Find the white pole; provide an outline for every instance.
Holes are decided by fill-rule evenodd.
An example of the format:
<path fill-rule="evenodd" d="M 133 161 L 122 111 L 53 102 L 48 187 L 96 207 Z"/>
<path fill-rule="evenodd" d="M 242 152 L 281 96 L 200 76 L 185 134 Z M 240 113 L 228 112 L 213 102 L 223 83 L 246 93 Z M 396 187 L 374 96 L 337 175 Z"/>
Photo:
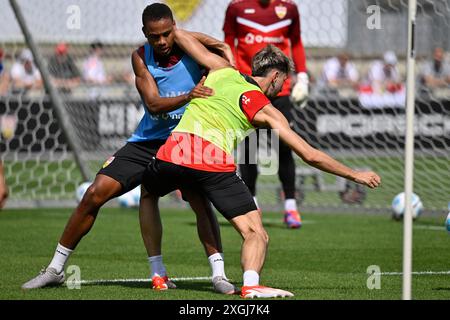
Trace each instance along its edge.
<path fill-rule="evenodd" d="M 16 0 L 10 0 L 10 4 L 15 16 L 24 36 L 26 43 L 29 47 L 33 55 L 36 65 L 40 72 L 43 82 L 52 103 L 52 107 L 55 111 L 56 118 L 59 120 L 59 125 L 73 154 L 74 159 L 77 164 L 84 181 L 88 181 L 92 179 L 92 177 L 87 159 L 83 154 L 81 146 L 82 146 L 81 142 L 77 135 L 69 115 L 64 107 L 64 103 L 60 95 L 51 81 L 49 72 L 40 53 L 24 17 L 21 9 Z"/>
<path fill-rule="evenodd" d="M 407 85 L 406 114 L 405 168 L 405 197 L 404 230 L 403 257 L 403 300 L 411 300 L 411 283 L 412 261 L 412 203 L 413 181 L 414 155 L 414 125 L 415 91 L 415 40 L 414 36 L 416 13 L 416 0 L 409 0 L 408 9 L 409 7 L 408 22 L 408 41 L 407 64 Z"/>

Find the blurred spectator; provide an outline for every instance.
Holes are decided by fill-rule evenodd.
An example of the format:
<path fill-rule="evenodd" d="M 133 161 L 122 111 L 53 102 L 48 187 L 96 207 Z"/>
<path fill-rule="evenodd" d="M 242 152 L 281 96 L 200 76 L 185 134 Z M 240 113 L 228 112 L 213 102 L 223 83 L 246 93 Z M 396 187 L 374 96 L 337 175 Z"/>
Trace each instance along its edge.
<path fill-rule="evenodd" d="M 19 56 L 19 59 L 13 65 L 11 69 L 11 76 L 13 88 L 15 90 L 22 90 L 37 89 L 42 87 L 42 81 L 41 76 L 39 71 L 36 67 L 33 61 L 33 55 L 29 49 L 23 49 Z"/>
<path fill-rule="evenodd" d="M 342 87 L 350 87 L 357 88 L 359 77 L 358 71 L 353 63 L 349 61 L 349 55 L 346 53 L 341 53 L 335 57 L 328 59 L 323 66 L 322 77 L 323 84 L 329 87 L 337 88 Z"/>
<path fill-rule="evenodd" d="M 388 50 L 384 55 L 383 60 L 377 60 L 371 64 L 368 74 L 368 82 L 360 85 L 359 90 L 359 99 L 362 107 L 367 108 L 404 107 L 406 98 L 406 91 L 401 79 L 397 66 L 397 58 L 394 52 Z"/>
<path fill-rule="evenodd" d="M 378 93 L 389 92 L 393 93 L 398 91 L 402 89 L 401 78 L 397 66 L 397 58 L 394 52 L 388 50 L 384 55 L 383 61 L 379 60 L 372 63 L 369 70 L 368 79 L 374 93 Z"/>
<path fill-rule="evenodd" d="M 55 53 L 49 60 L 48 68 L 51 75 L 56 86 L 64 92 L 68 93 L 72 89 L 80 84 L 80 73 L 68 52 L 68 46 L 64 43 L 59 43 L 55 48 Z"/>
<path fill-rule="evenodd" d="M 0 48 L 0 75 L 2 74 L 4 69 L 3 62 L 4 52 L 2 48 Z"/>
<path fill-rule="evenodd" d="M 133 85 L 135 82 L 135 76 L 133 72 L 131 71 L 126 70 L 122 72 L 118 81 L 124 83 L 128 85 Z"/>
<path fill-rule="evenodd" d="M 8 90 L 9 82 L 9 76 L 5 69 L 5 67 L 3 63 L 4 53 L 3 49 L 1 47 L 0 49 L 0 96 L 6 94 Z"/>
<path fill-rule="evenodd" d="M 445 61 L 445 53 L 443 49 L 439 47 L 435 47 L 433 54 L 433 59 L 425 62 L 420 73 L 422 84 L 429 88 L 444 87 L 450 85 L 450 64 Z"/>
<path fill-rule="evenodd" d="M 103 44 L 100 42 L 95 42 L 91 44 L 91 53 L 84 62 L 83 67 L 83 77 L 85 81 L 92 84 L 103 85 L 107 84 L 111 81 L 109 77 L 107 77 L 101 57 L 103 52 Z"/>

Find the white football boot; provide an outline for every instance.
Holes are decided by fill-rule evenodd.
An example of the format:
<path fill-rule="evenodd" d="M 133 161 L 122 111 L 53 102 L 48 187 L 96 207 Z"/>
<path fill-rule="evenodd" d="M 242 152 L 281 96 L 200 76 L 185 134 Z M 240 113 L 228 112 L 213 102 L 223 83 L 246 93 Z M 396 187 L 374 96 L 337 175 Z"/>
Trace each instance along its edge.
<path fill-rule="evenodd" d="M 54 268 L 47 268 L 41 270 L 39 274 L 34 278 L 22 285 L 22 289 L 35 289 L 49 286 L 53 286 L 60 285 L 64 283 L 65 279 L 64 271 L 57 273 Z"/>

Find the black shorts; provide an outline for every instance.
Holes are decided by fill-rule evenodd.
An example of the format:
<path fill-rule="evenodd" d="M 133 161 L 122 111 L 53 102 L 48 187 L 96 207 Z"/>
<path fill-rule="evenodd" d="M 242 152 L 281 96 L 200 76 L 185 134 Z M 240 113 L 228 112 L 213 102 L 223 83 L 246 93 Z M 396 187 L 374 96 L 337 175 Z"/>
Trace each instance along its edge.
<path fill-rule="evenodd" d="M 121 183 L 124 193 L 135 188 L 142 183 L 142 176 L 148 164 L 155 155 L 159 149 L 165 142 L 165 140 L 150 140 L 152 141 L 138 142 L 128 142 L 125 146 L 120 149 L 104 163 L 103 168 L 96 174 L 102 174 L 108 176 Z"/>
<path fill-rule="evenodd" d="M 257 210 L 254 200 L 248 188 L 239 176 L 234 172 L 212 172 L 197 170 L 157 159 L 153 159 L 149 164 L 147 169 L 144 174 L 144 179 L 143 184 L 148 191 L 157 195 L 163 196 L 177 189 L 185 189 L 192 190 L 203 193 L 212 203 L 215 207 L 225 218 L 229 220 L 237 216 L 246 214 L 251 211 Z"/>

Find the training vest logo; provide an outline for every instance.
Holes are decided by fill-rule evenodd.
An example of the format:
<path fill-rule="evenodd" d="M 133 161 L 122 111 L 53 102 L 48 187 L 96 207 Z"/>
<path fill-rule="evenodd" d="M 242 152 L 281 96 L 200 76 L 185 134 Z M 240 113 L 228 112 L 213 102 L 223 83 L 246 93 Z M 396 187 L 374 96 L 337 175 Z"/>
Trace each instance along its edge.
<path fill-rule="evenodd" d="M 251 102 L 251 99 L 247 97 L 244 95 L 242 97 L 242 103 L 246 105 Z"/>
<path fill-rule="evenodd" d="M 287 12 L 287 7 L 285 7 L 281 5 L 280 6 L 276 6 L 275 8 L 275 12 L 279 19 L 283 19 L 286 16 Z"/>

